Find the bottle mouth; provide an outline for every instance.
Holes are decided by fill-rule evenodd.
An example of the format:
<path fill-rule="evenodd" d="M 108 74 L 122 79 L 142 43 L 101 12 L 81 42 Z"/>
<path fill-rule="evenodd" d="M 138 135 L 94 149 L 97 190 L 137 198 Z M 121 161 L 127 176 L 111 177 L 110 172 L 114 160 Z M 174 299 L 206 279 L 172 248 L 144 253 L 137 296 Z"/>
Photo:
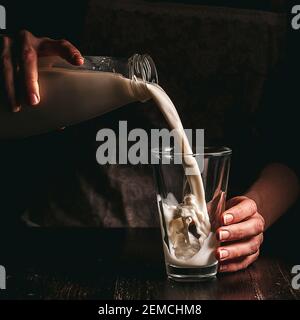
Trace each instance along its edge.
<path fill-rule="evenodd" d="M 158 75 L 156 67 L 154 62 L 150 55 L 146 54 L 141 55 L 139 54 L 135 54 L 128 59 L 129 73 L 129 78 L 131 79 L 138 78 L 146 82 L 154 83 L 158 84 Z"/>

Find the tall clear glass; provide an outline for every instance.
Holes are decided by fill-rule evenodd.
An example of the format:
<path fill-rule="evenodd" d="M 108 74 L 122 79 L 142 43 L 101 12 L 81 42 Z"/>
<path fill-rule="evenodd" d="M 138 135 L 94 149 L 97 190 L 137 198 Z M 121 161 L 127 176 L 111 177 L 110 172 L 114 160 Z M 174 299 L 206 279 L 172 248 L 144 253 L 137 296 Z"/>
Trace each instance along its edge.
<path fill-rule="evenodd" d="M 157 201 L 160 220 L 162 239 L 167 274 L 169 278 L 178 281 L 193 281 L 202 280 L 215 277 L 218 269 L 218 264 L 214 253 L 219 245 L 214 234 L 219 225 L 220 221 L 220 215 L 225 211 L 225 206 L 231 155 L 231 149 L 224 147 L 219 148 L 215 147 L 204 148 L 204 154 L 199 154 L 187 155 L 190 157 L 196 158 L 197 162 L 204 164 L 200 166 L 205 196 L 207 211 L 206 215 L 209 220 L 205 225 L 204 213 L 197 209 L 202 207 L 197 205 L 195 199 L 190 189 L 188 181 L 183 166 L 176 161 L 176 156 L 178 160 L 178 153 L 174 154 L 171 149 L 157 150 L 152 150 L 152 155 L 159 158 L 159 164 L 153 165 L 155 179 L 157 192 Z M 184 155 L 185 161 L 187 156 Z"/>

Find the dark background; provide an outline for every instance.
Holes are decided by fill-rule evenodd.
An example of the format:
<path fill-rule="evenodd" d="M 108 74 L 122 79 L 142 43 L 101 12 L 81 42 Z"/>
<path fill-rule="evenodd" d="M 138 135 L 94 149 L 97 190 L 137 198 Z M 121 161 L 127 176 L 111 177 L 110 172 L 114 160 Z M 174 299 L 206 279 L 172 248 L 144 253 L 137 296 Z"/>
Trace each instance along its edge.
<path fill-rule="evenodd" d="M 127 4 L 125 0 L 121 5 L 113 1 L 48 1 L 0 1 L 6 6 L 8 15 L 8 31 L 14 33 L 20 28 L 26 28 L 40 36 L 46 35 L 55 38 L 67 38 L 79 47 L 85 54 L 127 57 L 136 52 L 148 52 L 154 59 L 159 70 L 160 82 L 173 99 L 183 117 L 183 124 L 189 128 L 205 128 L 207 144 L 231 146 L 234 151 L 230 181 L 230 195 L 241 194 L 257 176 L 260 169 L 269 161 L 282 161 L 298 171 L 298 119 L 297 115 L 298 51 L 298 32 L 291 32 L 289 14 L 291 3 L 286 1 L 171 1 L 176 5 L 163 1 L 137 1 Z M 71 203 L 75 193 L 79 203 L 83 199 L 74 186 L 74 193 L 68 187 L 73 181 L 73 172 L 80 168 L 85 177 L 94 175 L 94 152 L 87 147 L 94 139 L 96 130 L 103 126 L 114 126 L 119 119 L 130 119 L 132 126 L 160 126 L 165 125 L 159 114 L 134 105 L 97 120 L 67 129 L 64 133 L 56 133 L 18 141 L 1 142 L 1 213 L 4 226 L 17 221 L 20 213 L 29 206 L 35 207 L 33 213 L 46 211 L 44 225 L 58 225 L 60 220 L 51 221 L 49 210 L 44 210 L 45 190 L 67 211 L 69 203 L 57 198 L 58 193 L 62 199 L 67 189 Z M 299 223 L 298 209 L 294 208 L 268 231 L 265 243 L 266 249 L 288 257 L 299 264 L 299 255 L 297 234 Z M 103 169 L 97 169 L 97 182 L 90 178 L 91 191 L 96 182 L 103 197 L 109 198 L 109 193 L 106 189 L 109 181 L 120 174 L 117 170 L 112 176 Z M 73 209 L 82 225 L 93 225 L 93 219 L 83 218 L 91 203 L 81 210 Z M 120 181 L 110 202 L 119 202 L 122 192 Z M 155 203 L 149 195 L 149 214 L 155 212 Z M 143 192 L 153 196 L 151 183 Z M 112 214 L 123 209 L 121 204 L 112 209 Z M 134 189 L 137 176 L 129 175 Z M 130 225 L 129 220 L 120 218 L 121 223 Z M 60 176 L 66 176 L 62 184 Z M 146 176 L 149 172 L 140 171 Z"/>

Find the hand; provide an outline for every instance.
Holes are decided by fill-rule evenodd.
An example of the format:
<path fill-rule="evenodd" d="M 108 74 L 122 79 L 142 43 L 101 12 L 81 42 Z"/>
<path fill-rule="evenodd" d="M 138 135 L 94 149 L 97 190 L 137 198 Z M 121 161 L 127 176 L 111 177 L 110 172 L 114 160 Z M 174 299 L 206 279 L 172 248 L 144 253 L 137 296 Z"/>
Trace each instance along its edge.
<path fill-rule="evenodd" d="M 263 240 L 263 235 L 265 224 L 264 219 L 257 211 L 257 207 L 255 201 L 245 196 L 241 196 L 230 199 L 225 206 L 227 210 L 221 215 L 221 226 L 216 232 L 218 240 L 221 242 L 221 246 L 216 250 L 216 257 L 219 262 L 219 268 L 220 272 L 232 272 L 247 268 L 252 263 L 258 258 L 260 246 Z"/>
<path fill-rule="evenodd" d="M 20 96 L 22 96 L 27 104 L 33 106 L 37 105 L 40 101 L 39 87 L 38 82 L 38 71 L 37 58 L 41 56 L 58 55 L 74 65 L 79 65 L 83 64 L 84 60 L 78 49 L 75 48 L 71 43 L 66 40 L 55 40 L 48 38 L 38 38 L 28 31 L 22 30 L 17 36 L 13 37 L 6 36 L 0 37 L 0 70 L 1 90 L 4 94 L 4 99 L 7 103 L 12 111 L 17 112 L 21 109 Z"/>

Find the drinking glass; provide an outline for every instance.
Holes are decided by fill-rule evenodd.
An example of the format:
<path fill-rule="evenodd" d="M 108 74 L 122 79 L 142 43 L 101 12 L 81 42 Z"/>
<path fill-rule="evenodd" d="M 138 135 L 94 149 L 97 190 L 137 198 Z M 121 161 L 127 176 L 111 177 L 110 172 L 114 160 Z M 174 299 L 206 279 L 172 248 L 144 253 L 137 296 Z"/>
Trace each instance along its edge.
<path fill-rule="evenodd" d="M 215 252 L 218 245 L 215 235 L 216 230 L 220 225 L 220 215 L 225 211 L 225 206 L 231 155 L 231 149 L 224 147 L 209 147 L 204 149 L 203 153 L 184 155 L 185 163 L 188 157 L 192 157 L 197 160 L 201 174 L 204 189 L 206 206 L 209 219 L 207 233 L 205 234 L 198 232 L 199 226 L 195 221 L 195 211 L 189 210 L 189 206 L 185 206 L 186 203 L 182 204 L 183 201 L 191 200 L 193 197 L 183 165 L 178 162 L 178 158 L 183 158 L 182 154 L 174 153 L 171 148 L 157 149 L 152 149 L 152 156 L 158 159 L 157 164 L 153 164 L 154 173 L 157 195 L 157 201 L 160 220 L 161 231 L 167 276 L 171 279 L 179 281 L 196 281 L 215 277 L 218 269 L 218 263 L 215 257 Z M 203 212 L 196 212 L 199 218 Z"/>

